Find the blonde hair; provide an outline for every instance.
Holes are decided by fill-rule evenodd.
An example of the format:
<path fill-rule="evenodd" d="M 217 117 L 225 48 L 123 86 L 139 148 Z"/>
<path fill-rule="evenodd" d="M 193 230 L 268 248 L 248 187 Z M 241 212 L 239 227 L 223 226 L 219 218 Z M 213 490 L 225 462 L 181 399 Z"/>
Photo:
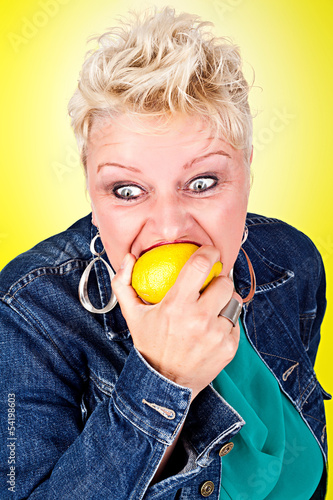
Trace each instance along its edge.
<path fill-rule="evenodd" d="M 125 113 L 138 116 L 142 115 L 165 118 L 181 113 L 198 115 L 207 121 L 216 135 L 222 135 L 234 148 L 251 150 L 252 142 L 252 118 L 248 102 L 249 86 L 243 75 L 241 57 L 238 47 L 226 38 L 217 38 L 206 28 L 213 23 L 202 22 L 198 16 L 185 13 L 176 15 L 174 9 L 166 6 L 162 11 L 146 12 L 142 14 L 130 13 L 131 18 L 94 39 L 98 41 L 98 49 L 89 52 L 81 70 L 78 86 L 69 103 L 68 109 L 84 166 L 86 162 L 86 149 L 91 126 L 98 119 Z"/>

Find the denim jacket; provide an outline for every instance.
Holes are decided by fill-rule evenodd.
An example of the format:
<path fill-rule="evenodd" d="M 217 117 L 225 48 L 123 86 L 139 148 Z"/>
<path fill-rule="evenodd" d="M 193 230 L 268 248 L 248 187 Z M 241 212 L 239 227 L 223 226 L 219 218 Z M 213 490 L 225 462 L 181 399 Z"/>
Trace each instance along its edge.
<path fill-rule="evenodd" d="M 8 264 L 0 274 L 0 326 L 1 412 L 0 443 L 1 499 L 37 499 L 198 500 L 206 496 L 218 500 L 225 446 L 246 422 L 209 384 L 190 405 L 191 390 L 173 383 L 154 370 L 133 346 L 131 336 L 118 305 L 108 314 L 91 314 L 82 307 L 78 298 L 78 284 L 84 270 L 93 257 L 88 246 L 96 231 L 88 215 L 62 233 L 43 241 Z M 326 460 L 327 442 L 323 399 L 329 398 L 318 382 L 313 367 L 320 337 L 320 327 L 325 309 L 325 277 L 321 256 L 306 235 L 278 220 L 248 213 L 247 223 L 249 235 L 244 247 L 252 263 L 257 279 L 256 293 L 252 301 L 243 306 L 242 319 L 249 341 L 276 378 L 283 393 L 289 398 L 312 432 Z M 155 484 L 150 485 L 166 448 L 171 443 L 183 423 L 180 445 L 184 458 L 181 468 Z M 105 266 L 97 262 L 89 280 L 89 298 L 96 308 L 105 307 L 110 297 L 110 284 Z M 250 286 L 250 276 L 244 254 L 240 251 L 234 267 L 235 288 L 244 298 Z"/>

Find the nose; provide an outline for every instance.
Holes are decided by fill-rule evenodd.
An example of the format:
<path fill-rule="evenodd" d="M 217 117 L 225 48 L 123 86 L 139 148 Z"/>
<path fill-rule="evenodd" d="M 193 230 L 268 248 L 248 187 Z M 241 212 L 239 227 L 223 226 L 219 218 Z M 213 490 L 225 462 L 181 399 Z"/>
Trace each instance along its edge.
<path fill-rule="evenodd" d="M 152 235 L 156 241 L 171 241 L 188 238 L 195 223 L 194 219 L 182 202 L 175 196 L 159 196 L 154 205 L 146 225 Z"/>

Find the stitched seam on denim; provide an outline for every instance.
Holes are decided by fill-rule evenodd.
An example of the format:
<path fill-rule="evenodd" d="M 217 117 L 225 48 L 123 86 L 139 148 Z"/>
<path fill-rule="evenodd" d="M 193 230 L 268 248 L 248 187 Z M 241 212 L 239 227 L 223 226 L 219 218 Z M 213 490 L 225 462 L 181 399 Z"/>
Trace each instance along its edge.
<path fill-rule="evenodd" d="M 258 285 L 257 284 L 257 289 L 261 287 L 267 286 L 271 285 L 275 283 L 282 284 L 286 282 L 289 278 L 294 276 L 293 272 L 289 270 L 285 270 L 281 269 L 281 271 L 273 267 L 267 262 L 262 257 L 260 253 L 251 245 L 252 249 L 254 252 L 263 263 L 266 266 L 274 272 L 280 274 L 280 277 L 270 282 Z M 241 291 L 249 288 L 249 284 L 248 286 L 239 288 L 239 291 Z M 257 290 L 258 293 L 261 290 Z"/>
<path fill-rule="evenodd" d="M 283 284 L 292 276 L 285 274 L 273 281 L 257 285 L 256 289 L 259 293 L 261 287 L 268 286 L 274 284 Z M 243 287 L 239 287 L 239 289 L 240 291 L 251 288 L 250 287 L 250 285 Z"/>
<path fill-rule="evenodd" d="M 262 256 L 256 249 L 253 245 L 251 245 L 251 249 L 266 266 L 273 271 L 279 273 L 281 276 L 282 279 L 285 275 L 286 277 L 286 271 L 287 271 L 287 276 L 293 276 L 294 274 L 293 272 L 289 270 L 286 270 L 277 265 L 272 262 L 272 263 Z M 275 268 L 278 267 L 282 269 L 280 270 Z M 272 267 L 273 264 L 276 267 Z"/>
<path fill-rule="evenodd" d="M 160 378 L 167 383 L 177 388 L 178 390 L 181 389 L 187 396 L 191 394 L 192 390 L 181 386 L 157 372 L 150 366 L 137 349 L 134 347 L 138 356 L 142 361 L 149 371 L 156 377 Z"/>
<path fill-rule="evenodd" d="M 153 460 L 158 451 L 155 447 L 155 449 L 154 452 L 149 462 L 148 461 L 145 469 L 142 473 L 139 479 L 139 483 L 133 491 L 131 495 L 130 499 L 136 500 L 140 497 L 137 496 L 138 489 L 140 488 L 140 484 L 145 475 L 146 472 L 150 466 L 150 464 Z M 145 486 L 147 482 L 147 481 L 145 479 L 144 484 Z"/>
<path fill-rule="evenodd" d="M 277 357 L 277 358 L 286 360 L 292 362 L 296 364 L 298 362 L 295 360 L 291 359 L 276 355 L 260 351 L 258 351 L 262 354 L 264 354 L 270 356 Z"/>
<path fill-rule="evenodd" d="M 184 481 L 178 487 L 175 482 L 161 489 L 151 496 L 150 498 L 156 498 L 156 496 L 160 497 L 160 495 L 165 493 L 166 492 L 175 488 L 176 487 L 177 489 L 182 488 L 188 486 L 188 482 L 192 479 L 197 476 L 201 473 L 203 469 L 200 465 L 188 472 L 180 474 L 178 475 L 183 475 L 188 474 L 188 478 L 187 476 Z"/>
<path fill-rule="evenodd" d="M 278 359 L 282 359 L 290 361 L 296 364 L 297 362 L 298 361 L 294 360 L 280 356 L 259 351 L 261 354 L 278 358 Z M 297 378 L 299 390 L 299 395 L 300 401 L 302 395 L 306 389 L 304 390 L 302 394 L 301 395 L 301 390 L 299 372 L 299 364 L 296 368 Z"/>
<path fill-rule="evenodd" d="M 270 269 L 275 272 L 280 274 L 281 275 L 279 279 L 283 279 L 283 278 L 292 276 L 293 272 L 290 276 L 289 271 L 281 271 L 272 267 L 268 262 L 263 259 L 257 251 L 253 248 L 253 250 L 264 264 Z M 274 282 L 278 280 L 274 280 L 273 282 L 272 281 L 266 284 L 270 284 Z"/>
<path fill-rule="evenodd" d="M 166 438 L 170 437 L 166 434 L 155 427 L 154 427 L 150 425 L 144 420 L 143 420 L 135 413 L 130 408 L 119 395 L 116 389 L 114 389 L 113 393 L 115 393 L 117 397 L 123 405 L 129 412 L 130 413 L 144 425 L 145 425 L 152 429 L 156 432 L 161 433 L 161 435 L 166 437 Z M 173 431 L 172 436 L 174 436 L 176 432 L 179 427 L 180 423 L 179 423 L 176 428 L 174 432 Z M 121 410 L 116 403 L 115 399 L 113 397 L 115 404 L 119 410 L 120 412 Z"/>
<path fill-rule="evenodd" d="M 258 285 L 258 287 L 267 286 L 275 283 L 279 283 L 282 284 L 287 281 L 290 276 L 291 275 L 285 274 L 281 276 L 281 277 L 276 280 L 262 284 Z"/>
<path fill-rule="evenodd" d="M 101 280 L 101 287 L 104 289 L 100 291 L 100 298 L 103 299 L 102 295 L 103 293 L 106 298 L 107 294 L 107 289 L 105 280 L 103 274 L 102 270 L 101 270 L 98 272 L 96 263 L 94 267 L 94 268 L 97 279 L 98 284 L 99 282 L 99 278 L 98 280 L 99 276 Z M 103 301 L 102 299 L 102 303 L 103 305 Z M 104 264 L 103 264 L 104 266 L 106 265 Z"/>
<path fill-rule="evenodd" d="M 41 333 L 48 338 L 48 339 L 51 343 L 55 349 L 66 362 L 67 364 L 71 366 L 71 365 L 67 359 L 57 345 L 53 340 L 45 329 L 35 316 L 22 304 L 15 298 L 17 297 L 12 297 L 14 302 L 17 302 L 28 314 L 32 316 L 39 327 L 39 329 L 26 317 L 23 314 L 23 313 L 16 309 L 10 304 L 9 304 L 4 301 L 3 302 L 27 322 L 37 333 Z"/>
<path fill-rule="evenodd" d="M 252 312 L 253 322 L 255 335 L 256 347 L 258 350 L 257 334 L 255 319 L 254 312 L 254 307 L 252 307 Z"/>
<path fill-rule="evenodd" d="M 242 421 L 235 422 L 221 434 L 218 438 L 214 440 L 212 445 L 206 446 L 207 447 L 203 450 L 205 451 L 200 452 L 189 437 L 188 441 L 197 454 L 198 455 L 195 461 L 200 467 L 205 467 L 205 468 L 209 466 L 209 464 L 205 465 L 199 464 L 198 461 L 204 454 L 208 448 L 211 448 L 217 445 L 231 433 L 235 430 L 236 430 L 243 425 L 241 424 L 245 424 L 245 422 L 242 418 Z M 212 450 L 208 451 L 208 458 L 211 451 Z"/>
<path fill-rule="evenodd" d="M 84 267 L 82 264 L 85 261 L 70 261 L 60 266 L 54 267 L 48 266 L 50 267 L 43 267 L 35 269 L 28 273 L 24 276 L 18 280 L 11 286 L 6 295 L 14 297 L 15 294 L 36 279 L 43 276 L 56 276 L 60 277 L 65 276 L 69 273 Z M 43 273 L 33 277 L 26 283 L 20 287 L 11 295 L 11 290 L 17 285 L 31 274 L 38 272 L 39 271 L 44 271 Z M 71 262 L 75 262 L 78 264 L 77 267 L 74 267 L 69 270 L 62 273 L 51 272 L 47 272 L 47 270 L 59 270 L 63 267 L 68 265 Z M 87 261 L 85 268 L 88 264 Z"/>
<path fill-rule="evenodd" d="M 150 497 L 151 499 L 156 498 L 156 496 L 160 497 L 160 495 L 165 493 L 166 492 L 175 488 L 176 487 L 177 489 L 182 488 L 188 486 L 188 482 L 192 479 L 197 476 L 201 473 L 203 469 L 200 465 L 188 472 L 180 474 L 178 475 L 183 475 L 188 474 L 188 478 L 187 476 L 181 485 L 177 486 L 175 482 L 161 489 Z"/>
<path fill-rule="evenodd" d="M 285 225 L 287 224 L 278 219 L 273 218 L 259 217 L 255 217 L 253 218 L 249 216 L 245 218 L 247 222 L 248 220 L 251 226 L 256 226 L 266 224 L 271 224 L 280 223 Z M 259 221 L 257 222 L 252 222 L 254 221 Z"/>
<path fill-rule="evenodd" d="M 114 385 L 112 385 L 105 381 L 105 382 L 94 373 L 91 371 L 90 379 L 98 388 L 102 392 L 108 396 L 110 397 L 113 391 L 114 387 Z M 108 391 L 102 386 L 107 386 L 105 387 L 110 388 L 110 390 Z"/>
<path fill-rule="evenodd" d="M 198 457 L 196 461 L 200 466 L 204 467 L 208 467 L 211 462 L 212 459 L 210 459 L 210 462 L 206 464 L 208 465 L 203 465 L 199 464 L 200 456 L 200 455 L 203 456 L 205 452 L 207 453 L 207 458 L 210 458 L 210 454 L 213 448 L 221 443 L 225 438 L 228 434 L 232 433 L 242 426 L 242 422 L 235 422 L 226 430 L 216 439 L 208 446 L 205 449 Z M 205 451 L 209 449 L 210 450 L 206 452 Z M 245 423 L 243 419 L 242 419 L 244 424 Z"/>
<path fill-rule="evenodd" d="M 103 306 L 103 297 L 102 293 L 106 298 L 107 296 L 107 289 L 105 280 L 101 269 L 99 273 L 96 266 L 94 266 L 94 268 L 97 280 L 99 295 Z M 125 333 L 129 333 L 129 328 L 119 331 L 114 332 L 111 328 L 111 333 L 109 330 L 109 325 L 106 325 L 106 334 L 109 339 L 109 340 L 113 341 L 114 337 Z M 99 277 L 101 278 L 101 286 L 105 290 L 100 290 L 99 286 L 100 282 Z M 111 288 L 111 295 L 112 293 L 112 286 Z M 105 264 L 103 264 L 104 266 L 105 268 Z"/>
<path fill-rule="evenodd" d="M 230 433 L 231 431 L 234 427 L 236 428 L 245 424 L 247 424 L 246 423 L 239 413 L 217 392 L 214 388 L 210 386 L 212 389 L 218 396 L 221 399 L 223 403 L 239 420 L 235 422 L 214 441 L 215 442 L 219 442 L 225 437 L 226 433 Z M 192 447 L 196 452 L 199 457 L 203 452 L 201 454 L 189 437 L 188 440 Z"/>
<path fill-rule="evenodd" d="M 316 380 L 315 376 L 313 376 L 310 380 L 310 381 L 304 390 L 301 395 L 302 396 L 307 389 L 311 384 L 312 382 Z M 315 385 L 316 387 L 316 382 Z"/>
<path fill-rule="evenodd" d="M 299 372 L 299 364 L 296 368 L 297 378 L 298 379 L 299 391 L 301 393 L 300 379 Z M 301 395 L 300 396 L 301 398 Z"/>
<path fill-rule="evenodd" d="M 322 421 L 310 415 L 303 412 L 303 416 L 307 416 L 315 420 L 324 425 L 326 425 L 325 422 Z"/>
<path fill-rule="evenodd" d="M 214 389 L 210 386 L 218 395 L 220 399 L 221 398 L 225 406 L 227 406 L 234 415 L 238 418 L 241 423 L 245 423 L 244 419 L 241 416 L 224 398 Z"/>
<path fill-rule="evenodd" d="M 312 383 L 316 380 L 315 377 L 312 377 L 312 378 L 306 387 L 300 395 L 301 405 L 300 409 L 302 409 L 305 403 L 309 397 L 315 389 L 317 384 L 315 382 L 313 387 L 309 393 L 304 400 L 305 401 L 302 401 L 302 397 L 305 392 L 311 384 Z"/>
<path fill-rule="evenodd" d="M 276 288 L 281 286 L 285 284 L 289 279 L 280 278 L 276 280 L 269 283 L 261 284 L 256 286 L 255 296 L 256 295 L 263 294 L 275 289 Z"/>
<path fill-rule="evenodd" d="M 98 376 L 93 370 L 90 370 L 91 375 L 90 378 L 95 382 L 100 382 L 100 383 L 113 389 L 114 387 L 115 386 L 111 384 L 107 381 Z"/>
<path fill-rule="evenodd" d="M 118 336 L 121 334 L 125 333 L 129 333 L 129 329 L 125 329 L 123 330 L 117 331 L 109 330 L 105 330 L 105 334 L 106 334 L 108 340 L 112 342 L 117 341 L 119 340 Z M 125 338 L 126 340 L 126 337 Z"/>
<path fill-rule="evenodd" d="M 218 481 L 218 485 L 217 498 L 219 499 L 221 498 L 222 484 L 222 480 Z M 222 475 L 222 457 L 219 457 L 220 459 L 219 463 L 220 462 L 219 476 L 221 479 Z"/>
<path fill-rule="evenodd" d="M 169 446 L 170 445 L 170 441 L 167 436 L 164 440 L 163 435 L 159 436 L 159 430 L 156 429 L 150 426 L 144 422 L 139 418 L 137 419 L 141 421 L 139 423 L 130 419 L 130 418 L 117 404 L 113 397 L 114 392 L 111 396 L 112 399 L 115 407 L 123 417 L 135 427 L 145 434 Z M 150 430 L 145 428 L 145 426 L 149 426 L 148 427 L 153 430 L 151 432 Z M 166 434 L 162 433 L 160 433 L 164 435 Z M 141 424 L 143 425 L 138 425 Z"/>

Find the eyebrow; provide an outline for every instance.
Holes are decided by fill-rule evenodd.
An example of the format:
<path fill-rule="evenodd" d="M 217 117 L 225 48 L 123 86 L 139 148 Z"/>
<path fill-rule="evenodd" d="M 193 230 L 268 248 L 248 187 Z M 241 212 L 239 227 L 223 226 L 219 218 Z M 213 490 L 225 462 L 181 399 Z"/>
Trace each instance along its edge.
<path fill-rule="evenodd" d="M 134 167 L 130 166 L 125 166 L 118 163 L 112 162 L 105 162 L 100 164 L 99 164 L 97 168 L 97 172 L 99 172 L 102 167 L 107 166 L 113 166 L 125 169 L 129 169 L 128 170 L 141 173 L 142 172 L 138 169 Z"/>
<path fill-rule="evenodd" d="M 218 150 L 220 151 L 214 151 L 207 154 L 194 159 L 183 166 L 183 167 L 185 170 L 192 167 L 193 165 L 194 164 L 201 161 L 202 160 L 214 155 L 218 155 L 225 156 L 231 159 L 231 156 L 223 150 Z"/>
<path fill-rule="evenodd" d="M 192 160 L 184 165 L 183 166 L 184 170 L 191 168 L 194 164 L 207 158 L 214 155 L 218 155 L 225 156 L 229 158 L 232 158 L 229 154 L 222 150 L 217 151 L 211 152 L 206 155 L 201 156 Z M 125 166 L 121 164 L 114 162 L 104 162 L 99 164 L 97 168 L 97 172 L 99 172 L 102 167 L 107 166 L 113 166 L 129 170 L 135 172 L 142 173 L 138 168 L 131 166 Z"/>

